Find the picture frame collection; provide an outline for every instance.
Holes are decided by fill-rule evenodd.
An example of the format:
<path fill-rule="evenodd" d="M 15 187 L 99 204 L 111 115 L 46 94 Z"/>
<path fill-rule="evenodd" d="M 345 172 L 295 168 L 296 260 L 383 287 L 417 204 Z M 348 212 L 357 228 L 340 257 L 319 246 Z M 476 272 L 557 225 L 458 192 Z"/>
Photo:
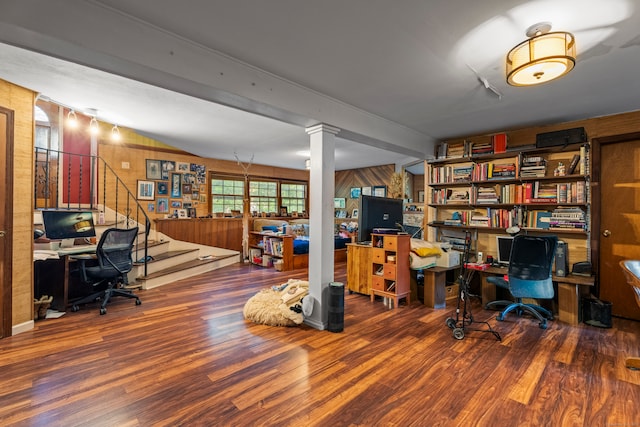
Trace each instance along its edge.
<path fill-rule="evenodd" d="M 137 200 L 148 201 L 147 207 L 148 213 L 169 214 L 174 217 L 179 218 L 196 217 L 196 207 L 201 203 L 207 203 L 206 186 L 206 166 L 200 164 L 152 159 L 146 159 L 145 165 L 146 169 L 146 179 L 137 181 Z"/>

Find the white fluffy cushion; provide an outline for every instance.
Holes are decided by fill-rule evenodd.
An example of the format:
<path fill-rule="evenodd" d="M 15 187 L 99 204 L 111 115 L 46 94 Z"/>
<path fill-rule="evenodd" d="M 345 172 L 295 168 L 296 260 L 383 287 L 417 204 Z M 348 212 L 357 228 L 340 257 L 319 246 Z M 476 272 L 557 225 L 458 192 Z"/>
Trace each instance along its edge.
<path fill-rule="evenodd" d="M 303 314 L 292 310 L 289 308 L 299 303 L 308 293 L 308 282 L 290 278 L 283 290 L 269 289 L 262 290 L 250 298 L 245 304 L 243 312 L 245 319 L 250 320 L 256 323 L 274 326 L 294 326 L 302 323 L 304 319 Z"/>

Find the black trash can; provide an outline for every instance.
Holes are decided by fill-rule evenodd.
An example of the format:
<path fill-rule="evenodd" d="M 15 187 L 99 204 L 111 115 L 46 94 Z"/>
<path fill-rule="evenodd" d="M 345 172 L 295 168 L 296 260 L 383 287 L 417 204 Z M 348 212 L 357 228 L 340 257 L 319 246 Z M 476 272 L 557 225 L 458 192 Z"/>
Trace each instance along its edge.
<path fill-rule="evenodd" d="M 333 332 L 342 332 L 344 327 L 344 285 L 340 282 L 330 282 L 329 287 L 328 321 L 328 331 Z"/>
<path fill-rule="evenodd" d="M 612 303 L 607 301 L 602 301 L 596 298 L 583 298 L 582 305 L 583 310 L 582 312 L 583 322 L 589 325 L 604 328 L 612 328 Z"/>

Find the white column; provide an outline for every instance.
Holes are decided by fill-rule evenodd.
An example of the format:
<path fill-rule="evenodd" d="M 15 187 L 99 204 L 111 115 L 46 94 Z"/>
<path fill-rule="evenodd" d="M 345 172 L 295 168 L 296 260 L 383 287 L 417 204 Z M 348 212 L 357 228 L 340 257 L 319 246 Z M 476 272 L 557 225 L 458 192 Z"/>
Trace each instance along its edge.
<path fill-rule="evenodd" d="M 312 315 L 305 319 L 305 323 L 317 329 L 323 330 L 327 328 L 328 318 L 329 283 L 334 280 L 334 205 L 335 183 L 335 136 L 340 129 L 324 124 L 320 124 L 306 129 L 310 137 L 310 156 L 311 162 L 309 187 L 309 257 L 308 278 L 310 285 L 309 295 L 314 299 L 314 307 Z"/>

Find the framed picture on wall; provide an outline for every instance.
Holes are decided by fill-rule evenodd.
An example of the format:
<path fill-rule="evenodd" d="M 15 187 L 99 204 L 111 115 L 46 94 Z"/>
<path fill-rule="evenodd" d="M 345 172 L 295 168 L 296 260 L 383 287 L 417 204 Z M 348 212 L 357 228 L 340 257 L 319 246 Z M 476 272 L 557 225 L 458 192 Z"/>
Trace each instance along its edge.
<path fill-rule="evenodd" d="M 344 209 L 346 206 L 346 199 L 344 198 L 334 198 L 334 208 L 339 209 Z"/>
<path fill-rule="evenodd" d="M 157 182 L 157 194 L 160 195 L 167 195 L 168 193 L 168 182 L 166 181 L 161 181 Z"/>
<path fill-rule="evenodd" d="M 187 209 L 178 209 L 178 218 L 184 219 L 188 218 L 187 211 Z"/>
<path fill-rule="evenodd" d="M 179 172 L 189 172 L 190 168 L 190 163 L 182 162 L 177 162 L 176 165 L 176 170 Z"/>
<path fill-rule="evenodd" d="M 162 162 L 161 160 L 162 172 L 162 179 L 169 179 L 170 172 L 171 173 L 175 171 L 175 162 L 173 161 L 167 161 L 163 160 Z"/>
<path fill-rule="evenodd" d="M 367 187 L 362 187 L 361 192 L 362 195 L 365 195 L 370 196 L 372 194 L 372 190 L 371 186 L 365 186 Z"/>
<path fill-rule="evenodd" d="M 360 197 L 361 193 L 361 188 L 359 187 L 352 187 L 350 191 L 350 197 L 353 199 L 357 199 Z"/>
<path fill-rule="evenodd" d="M 418 202 L 420 203 L 424 203 L 424 198 L 425 192 L 423 190 L 419 190 L 421 191 L 418 191 Z"/>
<path fill-rule="evenodd" d="M 386 197 L 386 186 L 374 186 L 373 189 L 373 196 L 378 197 Z"/>
<path fill-rule="evenodd" d="M 137 180 L 137 198 L 140 200 L 155 200 L 155 182 L 149 181 Z"/>
<path fill-rule="evenodd" d="M 169 211 L 169 203 L 167 198 L 158 198 L 157 203 L 157 213 L 168 213 Z"/>
<path fill-rule="evenodd" d="M 172 198 L 177 198 L 181 197 L 181 190 L 182 186 L 181 179 L 181 174 L 177 173 L 175 173 L 171 175 L 171 193 L 170 193 Z"/>
<path fill-rule="evenodd" d="M 162 179 L 161 160 L 146 159 L 146 180 L 158 180 Z"/>

